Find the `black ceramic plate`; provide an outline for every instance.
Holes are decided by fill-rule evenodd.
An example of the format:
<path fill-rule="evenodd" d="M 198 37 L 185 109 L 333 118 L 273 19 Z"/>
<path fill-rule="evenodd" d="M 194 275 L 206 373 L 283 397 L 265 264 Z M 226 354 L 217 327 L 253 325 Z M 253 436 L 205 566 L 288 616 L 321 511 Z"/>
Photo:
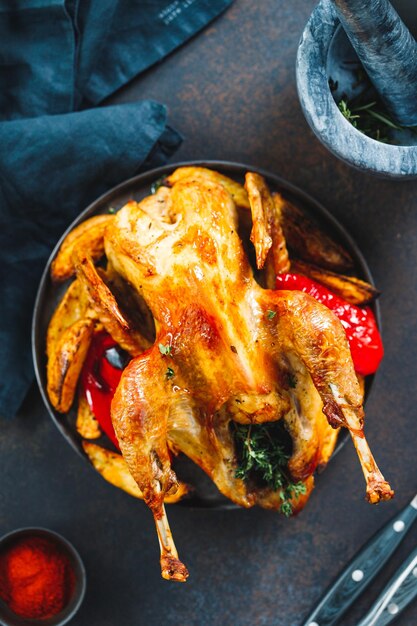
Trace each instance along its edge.
<path fill-rule="evenodd" d="M 61 433 L 77 453 L 88 461 L 81 444 L 81 439 L 75 428 L 75 409 L 64 415 L 55 411 L 49 402 L 46 390 L 46 363 L 45 348 L 47 328 L 51 317 L 68 284 L 53 285 L 50 279 L 50 265 L 55 256 L 62 241 L 71 230 L 82 221 L 94 215 L 108 212 L 110 207 L 118 209 L 131 199 L 139 200 L 150 194 L 152 183 L 183 165 L 195 165 L 209 167 L 242 182 L 247 171 L 257 171 L 266 178 L 271 189 L 280 191 L 308 214 L 315 218 L 324 228 L 348 250 L 354 259 L 358 276 L 372 283 L 372 279 L 368 266 L 353 240 L 346 231 L 322 205 L 295 186 L 277 176 L 250 166 L 234 163 L 215 161 L 200 161 L 165 166 L 137 176 L 117 186 L 99 198 L 83 211 L 62 236 L 52 253 L 45 268 L 40 284 L 35 305 L 32 330 L 32 346 L 35 371 L 42 397 L 52 419 Z M 209 507 L 235 507 L 232 503 L 221 495 L 207 476 L 196 466 L 184 457 L 177 462 L 176 470 L 180 477 L 194 486 L 195 490 L 192 496 L 181 501 L 182 505 Z M 346 440 L 348 433 L 344 430 L 339 437 L 339 442 L 334 454 L 338 452 Z M 379 321 L 379 311 L 376 305 L 376 313 Z M 366 393 L 369 393 L 369 380 Z"/>

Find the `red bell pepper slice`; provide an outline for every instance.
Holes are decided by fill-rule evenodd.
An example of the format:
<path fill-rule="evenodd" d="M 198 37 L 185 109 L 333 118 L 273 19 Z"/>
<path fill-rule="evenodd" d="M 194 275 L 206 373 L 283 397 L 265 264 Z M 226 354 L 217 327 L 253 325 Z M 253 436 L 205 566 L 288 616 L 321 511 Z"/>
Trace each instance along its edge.
<path fill-rule="evenodd" d="M 375 373 L 382 359 L 384 352 L 382 341 L 372 309 L 368 306 L 360 307 L 349 303 L 321 284 L 305 276 L 293 273 L 284 273 L 276 277 L 276 288 L 283 290 L 298 290 L 307 293 L 333 311 L 340 320 L 346 332 L 356 372 L 364 376 Z"/>
<path fill-rule="evenodd" d="M 113 366 L 106 357 L 106 352 L 118 345 L 107 333 L 103 331 L 95 334 L 84 365 L 81 376 L 81 386 L 91 410 L 99 423 L 101 428 L 118 449 L 120 449 L 111 419 L 111 402 L 116 389 L 119 383 L 123 370 Z"/>

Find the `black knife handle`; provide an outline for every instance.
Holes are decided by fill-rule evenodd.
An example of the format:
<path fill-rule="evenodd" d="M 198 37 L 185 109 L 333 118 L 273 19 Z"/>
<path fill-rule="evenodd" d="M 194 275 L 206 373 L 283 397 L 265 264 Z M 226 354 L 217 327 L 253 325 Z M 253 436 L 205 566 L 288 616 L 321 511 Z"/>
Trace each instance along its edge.
<path fill-rule="evenodd" d="M 417 517 L 417 494 L 410 503 L 371 538 L 355 556 L 328 590 L 315 609 L 302 626 L 333 626 L 347 610 L 355 600 L 366 588 L 374 578 L 401 542 Z"/>
<path fill-rule="evenodd" d="M 415 549 L 408 559 L 404 563 L 394 575 L 375 602 L 368 613 L 357 626 L 386 626 L 395 620 L 414 598 L 417 594 L 417 549 Z"/>

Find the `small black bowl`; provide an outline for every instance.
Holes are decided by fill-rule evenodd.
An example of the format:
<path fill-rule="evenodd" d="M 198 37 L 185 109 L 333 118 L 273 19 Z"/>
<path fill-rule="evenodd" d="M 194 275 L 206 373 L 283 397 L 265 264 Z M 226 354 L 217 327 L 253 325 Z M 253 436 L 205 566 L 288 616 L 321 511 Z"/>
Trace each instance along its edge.
<path fill-rule="evenodd" d="M 30 528 L 31 527 L 14 530 L 0 538 L 0 553 L 8 546 L 14 543 L 17 539 L 38 537 L 47 539 L 53 542 L 62 549 L 69 558 L 75 577 L 75 586 L 73 594 L 68 604 L 63 610 L 52 617 L 44 619 L 31 619 L 20 617 L 10 610 L 4 602 L 0 600 L 0 626 L 62 626 L 70 621 L 75 615 L 79 609 L 84 597 L 86 588 L 86 574 L 84 566 L 80 556 L 72 544 L 61 535 L 48 529 L 36 527 Z"/>

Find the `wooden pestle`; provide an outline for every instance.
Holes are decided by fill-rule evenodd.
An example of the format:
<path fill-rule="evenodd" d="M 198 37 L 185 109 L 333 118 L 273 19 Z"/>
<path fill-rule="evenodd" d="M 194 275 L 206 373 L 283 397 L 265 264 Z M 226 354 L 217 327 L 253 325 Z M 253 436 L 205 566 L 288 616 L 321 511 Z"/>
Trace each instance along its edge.
<path fill-rule="evenodd" d="M 392 117 L 403 126 L 417 126 L 417 42 L 388 0 L 331 0 L 335 7 L 341 23 L 370 79 Z"/>

